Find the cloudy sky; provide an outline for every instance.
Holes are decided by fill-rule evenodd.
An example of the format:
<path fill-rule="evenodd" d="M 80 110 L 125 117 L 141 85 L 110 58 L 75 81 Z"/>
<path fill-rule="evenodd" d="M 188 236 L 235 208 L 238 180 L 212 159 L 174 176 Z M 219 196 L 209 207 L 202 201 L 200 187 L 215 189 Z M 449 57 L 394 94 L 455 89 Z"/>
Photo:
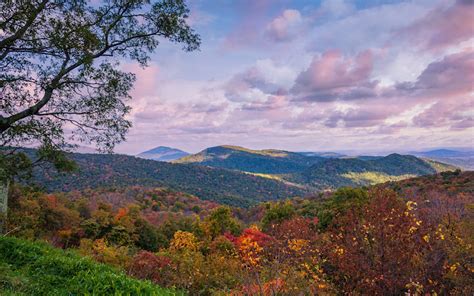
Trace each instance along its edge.
<path fill-rule="evenodd" d="M 133 108 L 130 118 L 133 124 L 127 141 L 117 147 L 116 152 L 135 154 L 159 145 L 171 146 L 194 152 L 210 146 L 232 144 L 258 149 L 273 148 L 302 151 L 354 150 L 367 152 L 416 150 L 434 147 L 466 147 L 474 145 L 474 0 L 420 0 L 406 1 L 384 0 L 325 0 L 321 1 L 257 0 L 188 0 L 191 11 L 189 22 L 203 38 L 200 52 L 184 53 L 179 46 L 163 42 L 146 70 L 129 63 L 122 67 L 137 74 L 137 80 L 130 104 Z"/>

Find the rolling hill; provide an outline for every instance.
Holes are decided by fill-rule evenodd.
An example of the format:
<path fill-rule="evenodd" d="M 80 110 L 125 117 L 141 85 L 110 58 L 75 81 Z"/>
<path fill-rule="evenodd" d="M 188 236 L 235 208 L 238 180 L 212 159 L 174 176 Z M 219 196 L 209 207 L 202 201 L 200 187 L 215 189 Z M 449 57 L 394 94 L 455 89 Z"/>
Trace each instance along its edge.
<path fill-rule="evenodd" d="M 474 202 L 474 171 L 456 171 L 452 172 L 444 172 L 437 174 L 406 179 L 401 181 L 384 183 L 376 186 L 389 188 L 397 192 L 402 196 L 409 198 L 416 195 L 427 196 L 437 195 L 456 196 L 459 194 L 463 195 L 465 199 L 470 200 L 470 203 Z"/>
<path fill-rule="evenodd" d="M 186 156 L 190 154 L 186 152 L 179 149 L 168 147 L 162 146 L 160 146 L 143 152 L 137 155 L 136 156 L 140 158 L 149 159 L 159 161 L 172 161 Z"/>
<path fill-rule="evenodd" d="M 388 181 L 393 181 L 405 179 L 411 177 L 433 174 L 441 171 L 454 170 L 455 167 L 436 162 L 424 160 L 410 155 L 391 154 L 385 157 L 369 158 L 351 158 L 329 159 L 316 164 L 305 170 L 297 174 L 290 176 L 290 180 L 294 182 L 307 184 L 316 188 L 322 189 L 335 188 L 345 186 L 350 186 L 371 185 Z"/>
<path fill-rule="evenodd" d="M 373 156 L 348 157 L 336 154 L 300 153 L 278 150 L 253 150 L 236 146 L 219 146 L 206 149 L 196 154 L 187 156 L 174 162 L 181 163 L 189 163 L 222 168 L 247 172 L 274 179 L 290 182 L 290 184 L 298 184 L 316 190 L 330 189 L 345 186 L 352 186 L 369 185 L 389 181 L 399 180 L 411 177 L 431 174 L 442 171 L 455 169 L 455 167 L 434 161 L 421 159 L 410 155 L 391 154 L 385 157 Z"/>
<path fill-rule="evenodd" d="M 36 168 L 32 182 L 44 188 L 47 192 L 81 190 L 89 188 L 120 187 L 135 185 L 150 187 L 164 187 L 192 194 L 202 199 L 230 205 L 247 207 L 262 201 L 275 200 L 307 195 L 316 191 L 338 188 L 344 186 L 361 186 L 405 179 L 411 177 L 431 174 L 456 168 L 442 163 L 418 158 L 414 156 L 394 154 L 383 157 L 349 158 L 327 158 L 316 156 L 305 156 L 299 153 L 277 150 L 253 150 L 232 146 L 219 146 L 207 149 L 195 155 L 190 155 L 172 163 L 143 159 L 131 156 L 114 154 L 86 154 L 72 153 L 68 156 L 78 164 L 79 170 L 69 174 L 61 174 L 50 168 Z"/>
<path fill-rule="evenodd" d="M 231 169 L 253 173 L 266 174 L 282 174 L 295 173 L 303 170 L 316 163 L 323 161 L 326 158 L 319 156 L 308 156 L 298 153 L 280 150 L 275 150 L 271 149 L 265 150 L 253 150 L 237 146 L 216 146 L 204 150 L 196 154 L 190 155 L 175 161 L 175 163 L 197 164 L 201 165 Z"/>
<path fill-rule="evenodd" d="M 154 187 L 164 187 L 193 194 L 202 199 L 216 201 L 221 203 L 239 206 L 248 206 L 260 201 L 279 199 L 308 194 L 306 189 L 279 181 L 253 175 L 238 171 L 187 164 L 177 164 L 143 159 L 131 156 L 115 154 L 84 154 L 72 153 L 68 156 L 75 161 L 79 167 L 78 171 L 70 173 L 58 173 L 51 168 L 36 168 L 32 181 L 50 192 L 80 190 L 88 188 L 111 187 L 122 187 L 132 185 L 138 185 Z"/>

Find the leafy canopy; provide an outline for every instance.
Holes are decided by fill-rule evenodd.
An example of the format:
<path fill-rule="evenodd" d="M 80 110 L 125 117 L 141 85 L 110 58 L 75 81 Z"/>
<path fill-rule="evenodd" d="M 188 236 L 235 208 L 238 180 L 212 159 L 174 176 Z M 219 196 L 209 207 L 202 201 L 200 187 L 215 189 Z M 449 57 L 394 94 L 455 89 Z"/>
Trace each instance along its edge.
<path fill-rule="evenodd" d="M 163 0 L 159 1 L 139 0 L 86 1 L 81 0 L 35 0 L 31 1 L 0 1 L 0 142 L 2 146 L 15 146 L 31 143 L 39 144 L 48 152 L 62 150 L 70 147 L 70 143 L 84 142 L 96 145 L 100 150 L 111 151 L 116 144 L 122 141 L 131 124 L 125 117 L 131 109 L 126 105 L 135 79 L 134 75 L 121 70 L 119 61 L 132 60 L 145 67 L 152 53 L 163 39 L 182 44 L 185 51 L 192 51 L 199 48 L 200 38 L 186 23 L 189 11 L 183 0 Z M 0 165 L 6 168 L 9 164 L 6 157 L 2 157 Z"/>

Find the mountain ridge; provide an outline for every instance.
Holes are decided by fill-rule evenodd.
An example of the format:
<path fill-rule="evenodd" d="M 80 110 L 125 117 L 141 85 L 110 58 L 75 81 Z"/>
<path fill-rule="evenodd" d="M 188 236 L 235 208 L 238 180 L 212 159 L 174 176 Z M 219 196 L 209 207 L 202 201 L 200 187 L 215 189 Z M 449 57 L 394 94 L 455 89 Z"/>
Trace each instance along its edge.
<path fill-rule="evenodd" d="M 262 150 L 254 150 L 232 146 L 216 146 L 201 151 L 199 157 L 207 157 L 207 161 L 183 163 L 179 161 L 169 162 L 157 161 L 119 154 L 89 154 L 71 153 L 67 155 L 78 164 L 79 170 L 68 174 L 61 174 L 50 168 L 35 168 L 34 181 L 50 192 L 80 190 L 88 188 L 111 187 L 120 187 L 134 185 L 153 187 L 165 187 L 195 195 L 202 199 L 237 206 L 249 206 L 259 202 L 303 196 L 324 190 L 330 190 L 345 186 L 355 187 L 405 179 L 411 177 L 432 174 L 457 168 L 438 162 L 425 160 L 409 155 L 393 154 L 383 157 L 356 158 L 337 158 L 309 157 L 293 152 L 272 149 Z M 34 155 L 34 149 L 25 149 L 30 155 Z"/>
<path fill-rule="evenodd" d="M 457 166 L 465 170 L 474 170 L 474 149 L 461 148 L 457 149 L 448 149 L 442 148 L 440 149 L 434 149 L 425 151 L 411 152 L 409 154 L 424 158 Z"/>
<path fill-rule="evenodd" d="M 196 164 L 215 167 L 219 167 L 253 173 L 272 174 L 281 174 L 297 172 L 317 162 L 324 160 L 324 157 L 316 156 L 306 156 L 299 153 L 282 150 L 273 149 L 253 150 L 238 146 L 223 145 L 221 146 L 209 147 L 195 154 L 173 161 L 176 163 Z"/>
<path fill-rule="evenodd" d="M 231 205 L 242 206 L 248 206 L 260 201 L 289 198 L 295 196 L 307 195 L 310 191 L 278 181 L 242 172 L 219 168 L 185 164 L 179 164 L 150 160 L 122 154 L 91 154 L 69 153 L 68 157 L 76 162 L 79 169 L 71 173 L 58 173 L 51 166 L 37 167 L 34 171 L 32 182 L 40 185 L 48 192 L 81 190 L 89 188 L 110 187 L 122 187 L 132 185 L 139 185 L 151 187 L 165 187 L 195 195 L 204 200 L 209 200 Z M 33 158 L 34 149 L 23 149 Z"/>
<path fill-rule="evenodd" d="M 431 160 L 424 160 L 412 155 L 404 155 L 393 153 L 386 156 L 349 156 L 333 154 L 325 154 L 331 157 L 318 155 L 272 149 L 254 150 L 238 146 L 223 145 L 207 148 L 198 153 L 187 156 L 173 162 L 209 166 L 241 171 L 294 184 L 300 184 L 315 189 L 321 190 L 343 186 L 350 186 L 371 185 L 379 182 L 394 181 L 416 176 L 431 174 L 441 171 L 457 169 L 455 167 Z"/>
<path fill-rule="evenodd" d="M 189 153 L 179 149 L 165 146 L 159 146 L 135 155 L 140 158 L 155 160 L 158 161 L 172 161 L 186 156 L 190 154 Z"/>
<path fill-rule="evenodd" d="M 290 177 L 294 182 L 301 182 L 323 189 L 327 187 L 335 188 L 345 186 L 352 186 L 371 185 L 388 181 L 396 181 L 406 178 L 432 174 L 448 170 L 455 170 L 456 168 L 445 164 L 429 162 L 411 155 L 404 155 L 393 153 L 384 157 L 368 158 L 330 158 Z"/>

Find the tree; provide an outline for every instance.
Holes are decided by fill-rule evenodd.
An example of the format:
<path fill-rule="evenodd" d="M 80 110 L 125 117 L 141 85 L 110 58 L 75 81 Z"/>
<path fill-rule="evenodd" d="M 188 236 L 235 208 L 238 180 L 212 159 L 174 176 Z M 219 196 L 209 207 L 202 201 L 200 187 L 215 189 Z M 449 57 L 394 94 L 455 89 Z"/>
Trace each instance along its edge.
<path fill-rule="evenodd" d="M 0 152 L 0 183 L 5 188 L 16 172 L 18 151 L 6 148 L 33 142 L 42 148 L 36 160 L 49 160 L 57 164 L 65 163 L 59 152 L 69 149 L 72 142 L 84 142 L 96 145 L 101 150 L 110 152 L 117 143 L 122 141 L 131 124 L 124 116 L 131 110 L 126 104 L 135 79 L 134 75 L 119 69 L 120 60 L 129 59 L 145 67 L 150 58 L 149 54 L 154 51 L 161 41 L 166 39 L 172 42 L 181 43 L 186 51 L 199 49 L 200 38 L 186 23 L 189 11 L 183 0 L 114 0 L 97 3 L 83 0 L 48 0 L 14 1 L 0 1 L 0 140 L 2 148 Z M 2 189 L 0 199 L 2 204 L 6 204 L 7 189 Z M 23 157 L 19 170 L 23 170 L 31 164 Z"/>
<path fill-rule="evenodd" d="M 262 224 L 264 229 L 268 229 L 275 225 L 292 218 L 295 214 L 295 210 L 293 206 L 289 200 L 285 202 L 280 202 L 272 204 L 274 205 L 269 204 L 264 216 L 262 219 Z"/>
<path fill-rule="evenodd" d="M 416 202 L 400 200 L 394 191 L 381 188 L 371 190 L 368 194 L 369 202 L 360 208 L 351 208 L 344 214 L 336 218 L 328 229 L 329 237 L 325 251 L 329 263 L 326 269 L 336 285 L 342 289 L 341 293 L 364 293 L 372 295 L 399 295 L 405 293 L 412 294 L 424 292 L 432 294 L 441 292 L 443 255 L 439 258 L 435 254 L 437 236 L 433 228 L 426 220 L 422 218 Z"/>
<path fill-rule="evenodd" d="M 142 279 L 148 279 L 156 283 L 163 284 L 163 274 L 167 272 L 171 267 L 171 260 L 164 256 L 158 256 L 152 252 L 141 250 L 133 257 L 130 263 L 127 267 L 127 273 L 135 277 Z"/>
<path fill-rule="evenodd" d="M 163 235 L 158 232 L 157 228 L 154 227 L 144 219 L 138 219 L 135 223 L 138 235 L 138 238 L 135 244 L 142 249 L 150 251 L 157 251 L 159 246 L 164 244 L 165 239 Z"/>
<path fill-rule="evenodd" d="M 230 208 L 225 206 L 221 206 L 214 209 L 210 214 L 205 220 L 205 227 L 209 233 L 211 238 L 215 238 L 220 235 L 229 232 L 235 235 L 240 231 L 240 226 L 236 219 L 232 217 L 232 212 Z"/>
<path fill-rule="evenodd" d="M 368 201 L 368 195 L 366 190 L 362 188 L 340 188 L 333 193 L 330 199 L 325 201 L 320 207 L 318 213 L 319 225 L 322 230 L 324 230 L 332 223 L 335 218 L 351 209 L 358 209 L 365 205 Z"/>

